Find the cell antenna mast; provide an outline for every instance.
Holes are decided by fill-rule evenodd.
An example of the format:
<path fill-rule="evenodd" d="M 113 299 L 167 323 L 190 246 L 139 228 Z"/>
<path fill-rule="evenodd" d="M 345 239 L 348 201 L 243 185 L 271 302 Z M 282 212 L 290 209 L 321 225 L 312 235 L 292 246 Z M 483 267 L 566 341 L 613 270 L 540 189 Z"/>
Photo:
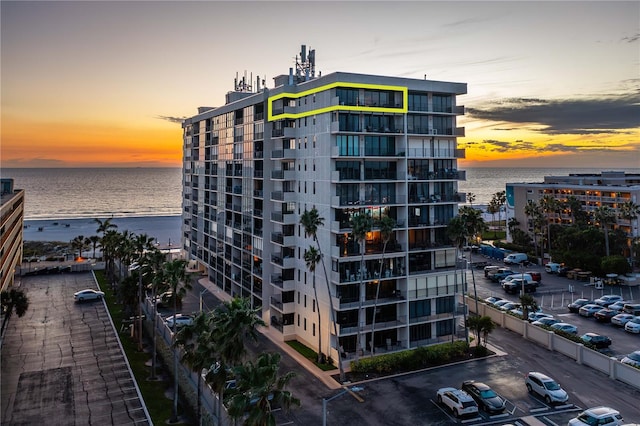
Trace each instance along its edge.
<path fill-rule="evenodd" d="M 300 57 L 296 56 L 296 77 L 300 80 L 307 81 L 311 79 L 315 78 L 315 49 L 310 49 L 307 54 L 307 50 L 306 45 L 301 45 Z"/>

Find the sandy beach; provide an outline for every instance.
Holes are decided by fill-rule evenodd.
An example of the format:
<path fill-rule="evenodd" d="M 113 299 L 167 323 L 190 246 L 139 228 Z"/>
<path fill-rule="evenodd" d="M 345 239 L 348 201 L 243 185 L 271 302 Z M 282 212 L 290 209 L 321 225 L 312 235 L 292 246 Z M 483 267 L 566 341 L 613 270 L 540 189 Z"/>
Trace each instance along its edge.
<path fill-rule="evenodd" d="M 92 217 L 83 219 L 30 220 L 24 220 L 24 241 L 56 241 L 67 242 L 80 235 L 87 237 L 98 235 L 97 230 L 98 224 Z M 147 216 L 145 217 L 119 217 L 111 219 L 111 223 L 117 225 L 116 231 L 120 232 L 127 230 L 138 235 L 145 234 L 154 238 L 161 248 L 167 248 L 171 246 L 180 246 L 181 226 L 181 216 Z"/>

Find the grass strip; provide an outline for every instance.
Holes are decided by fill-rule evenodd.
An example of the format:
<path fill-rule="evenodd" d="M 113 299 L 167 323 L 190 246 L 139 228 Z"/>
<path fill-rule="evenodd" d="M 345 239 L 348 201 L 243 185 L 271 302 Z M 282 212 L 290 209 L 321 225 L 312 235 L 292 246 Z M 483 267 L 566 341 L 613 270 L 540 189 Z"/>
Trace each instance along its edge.
<path fill-rule="evenodd" d="M 314 365 L 323 371 L 328 371 L 335 370 L 337 367 L 331 364 L 325 363 L 317 363 L 318 354 L 310 348 L 303 344 L 295 340 L 290 341 L 285 342 L 295 350 L 309 360 L 314 363 Z"/>

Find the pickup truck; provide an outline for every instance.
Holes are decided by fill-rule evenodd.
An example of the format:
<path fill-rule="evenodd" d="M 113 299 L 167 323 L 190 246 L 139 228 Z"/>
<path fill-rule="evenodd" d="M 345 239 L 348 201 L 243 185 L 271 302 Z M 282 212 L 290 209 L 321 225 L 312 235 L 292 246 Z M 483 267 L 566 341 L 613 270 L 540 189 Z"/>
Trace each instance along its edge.
<path fill-rule="evenodd" d="M 524 286 L 524 293 L 531 293 L 536 291 L 538 284 L 537 282 L 519 278 L 515 278 L 502 284 L 503 289 L 507 293 L 511 293 L 515 294 L 521 291 Z"/>

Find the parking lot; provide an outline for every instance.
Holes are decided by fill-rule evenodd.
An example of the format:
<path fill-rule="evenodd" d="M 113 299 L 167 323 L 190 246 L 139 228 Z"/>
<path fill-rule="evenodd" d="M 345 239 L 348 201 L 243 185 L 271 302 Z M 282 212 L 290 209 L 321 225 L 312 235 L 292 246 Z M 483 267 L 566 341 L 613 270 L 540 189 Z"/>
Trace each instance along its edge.
<path fill-rule="evenodd" d="M 96 425 L 151 424 L 145 408 L 142 402 L 103 301 L 74 303 L 73 292 L 87 288 L 98 289 L 90 272 L 22 277 L 21 287 L 29 299 L 29 308 L 22 318 L 13 315 L 4 336 L 1 359 L 2 386 L 1 399 L 2 425 L 58 425 L 77 424 Z"/>

